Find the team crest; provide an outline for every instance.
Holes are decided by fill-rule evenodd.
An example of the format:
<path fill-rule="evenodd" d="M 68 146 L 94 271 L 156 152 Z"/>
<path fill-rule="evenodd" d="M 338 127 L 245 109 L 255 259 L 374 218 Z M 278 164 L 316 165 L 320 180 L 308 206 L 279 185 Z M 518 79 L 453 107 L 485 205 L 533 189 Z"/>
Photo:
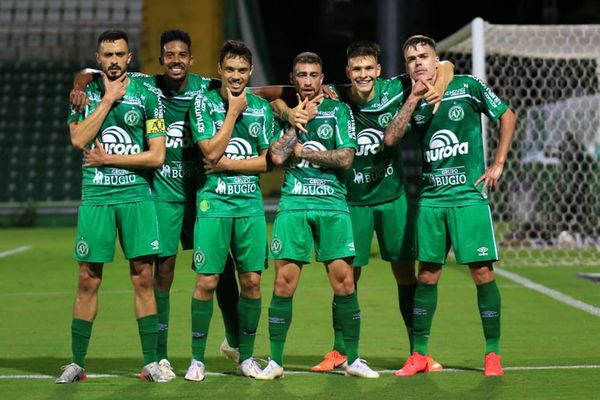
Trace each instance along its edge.
<path fill-rule="evenodd" d="M 82 239 L 77 242 L 76 247 L 76 252 L 79 257 L 87 257 L 89 253 L 89 247 L 86 241 Z"/>
<path fill-rule="evenodd" d="M 257 122 L 254 122 L 250 124 L 248 129 L 250 136 L 254 137 L 254 138 L 258 137 L 258 135 L 261 129 L 261 124 Z"/>
<path fill-rule="evenodd" d="M 271 242 L 270 248 L 272 253 L 274 254 L 278 254 L 281 252 L 282 248 L 282 241 L 277 238 L 273 238 Z"/>
<path fill-rule="evenodd" d="M 141 118 L 140 114 L 135 110 L 133 109 L 129 111 L 124 115 L 124 121 L 127 125 L 132 126 L 136 126 L 139 122 Z"/>
<path fill-rule="evenodd" d="M 194 252 L 194 258 L 193 256 L 195 266 L 201 268 L 199 267 L 203 267 L 205 264 L 206 259 L 205 258 L 205 254 L 199 249 Z"/>
<path fill-rule="evenodd" d="M 451 107 L 448 113 L 448 116 L 450 120 L 457 122 L 463 119 L 464 115 L 464 111 L 462 107 L 460 105 L 456 105 L 452 107 Z"/>
<path fill-rule="evenodd" d="M 333 135 L 333 127 L 327 124 L 323 124 L 325 125 L 321 125 L 317 130 L 317 133 L 318 137 L 324 140 L 326 140 L 330 139 Z"/>
<path fill-rule="evenodd" d="M 378 124 L 383 128 L 387 127 L 391 121 L 392 119 L 392 114 L 390 113 L 384 113 L 378 117 Z"/>

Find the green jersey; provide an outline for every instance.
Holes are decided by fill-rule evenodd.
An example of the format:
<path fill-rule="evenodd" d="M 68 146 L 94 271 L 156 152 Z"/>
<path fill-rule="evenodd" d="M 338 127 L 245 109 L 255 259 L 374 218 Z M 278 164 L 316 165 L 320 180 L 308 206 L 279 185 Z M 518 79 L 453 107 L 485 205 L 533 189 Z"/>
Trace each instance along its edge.
<path fill-rule="evenodd" d="M 187 75 L 187 85 L 183 87 L 176 93 L 170 92 L 167 88 L 164 74 L 151 76 L 143 74 L 133 74 L 135 78 L 143 81 L 159 89 L 161 94 L 161 98 L 164 108 L 164 117 L 167 130 L 165 162 L 161 168 L 155 170 L 152 185 L 153 196 L 156 201 L 183 202 L 187 199 L 194 196 L 198 187 L 205 179 L 200 152 L 191 135 L 189 117 L 190 104 L 194 98 L 217 86 L 216 81 L 191 73 Z"/>
<path fill-rule="evenodd" d="M 135 79 L 130 79 L 124 96 L 113 104 L 111 110 L 104 120 L 95 138 L 101 143 L 108 154 L 130 155 L 140 153 L 148 149 L 148 139 L 166 135 L 163 113 L 163 109 L 158 90 Z M 152 170 L 148 169 L 136 169 L 105 166 L 101 167 L 83 167 L 82 192 L 82 204 L 98 205 L 103 204 L 114 204 L 151 199 L 150 182 Z M 86 93 L 91 105 L 85 106 L 82 113 L 72 108 L 68 119 L 68 123 L 84 121 L 99 105 L 104 94 L 104 87 L 101 80 L 96 80 L 89 83 L 86 88 Z M 90 148 L 94 147 L 93 140 L 85 147 Z"/>
<path fill-rule="evenodd" d="M 324 167 L 302 160 L 298 163 L 292 156 L 286 164 L 282 194 L 279 206 L 279 211 L 297 210 L 333 210 L 348 211 L 346 199 L 346 188 L 344 184 L 342 170 Z M 318 107 L 316 117 L 307 123 L 305 127 L 308 133 L 298 132 L 298 138 L 305 148 L 316 151 L 326 151 L 347 148 L 357 149 L 354 122 L 351 111 L 347 105 L 341 102 L 325 98 Z M 283 127 L 282 134 L 287 130 L 287 126 Z"/>
<path fill-rule="evenodd" d="M 377 78 L 374 85 L 375 93 L 374 98 L 361 105 L 355 103 L 350 97 L 351 85 L 340 85 L 331 87 L 339 94 L 339 99 L 350 106 L 356 123 L 357 141 L 358 148 L 356 152 L 352 168 L 344 173 L 344 177 L 347 188 L 347 199 L 349 205 L 369 205 L 387 202 L 399 197 L 405 192 L 405 179 L 401 155 L 400 146 L 386 147 L 383 141 L 385 129 L 401 107 L 411 90 L 411 82 L 407 74 L 390 79 Z"/>
<path fill-rule="evenodd" d="M 457 75 L 448 86 L 436 115 L 432 115 L 432 107 L 421 101 L 411 118 L 410 130 L 416 133 L 421 144 L 423 167 L 419 205 L 447 207 L 481 204 L 488 204 L 487 193 L 481 193 L 482 182 L 476 187 L 475 182 L 485 171 L 485 160 L 483 146 L 481 112 L 495 122 L 509 107 L 484 83 L 472 75 Z"/>
<path fill-rule="evenodd" d="M 260 215 L 264 215 L 264 209 L 258 174 L 249 174 L 230 171 L 208 175 L 205 183 L 197 192 L 198 217 L 242 217 Z M 267 101 L 256 96 L 246 89 L 247 106 L 242 115 L 236 122 L 224 155 L 230 159 L 237 160 L 247 159 L 259 156 L 262 150 L 268 149 L 273 132 L 274 119 L 270 105 Z M 205 96 L 197 96 L 191 105 L 190 112 L 192 134 L 194 142 L 210 139 L 217 134 L 225 119 L 227 111 L 227 105 L 221 96 L 219 90 L 208 91 Z"/>

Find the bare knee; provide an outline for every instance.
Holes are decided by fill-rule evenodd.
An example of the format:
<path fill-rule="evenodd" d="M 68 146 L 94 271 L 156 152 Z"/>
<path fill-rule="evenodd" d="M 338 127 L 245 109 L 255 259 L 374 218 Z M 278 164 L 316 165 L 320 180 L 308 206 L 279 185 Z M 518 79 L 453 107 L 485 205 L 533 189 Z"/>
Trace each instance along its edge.
<path fill-rule="evenodd" d="M 275 278 L 274 288 L 274 292 L 276 296 L 283 297 L 289 297 L 293 296 L 296 287 L 294 281 L 288 277 L 282 274 L 277 274 Z"/>
<path fill-rule="evenodd" d="M 213 295 L 219 281 L 219 274 L 197 274 L 196 282 L 193 297 L 200 300 L 209 300 L 213 298 Z"/>
<path fill-rule="evenodd" d="M 240 287 L 242 296 L 248 298 L 256 299 L 260 298 L 260 288 L 261 274 L 258 272 L 241 273 L 239 279 L 240 283 Z"/>
<path fill-rule="evenodd" d="M 495 277 L 492 264 L 490 263 L 477 263 L 475 264 L 470 264 L 469 267 L 472 278 L 476 285 L 480 285 L 488 283 L 494 280 Z"/>
<path fill-rule="evenodd" d="M 79 273 L 78 278 L 78 291 L 80 295 L 95 295 L 100 287 L 102 279 L 102 264 L 80 263 Z"/>
<path fill-rule="evenodd" d="M 419 266 L 419 271 L 417 279 L 419 283 L 428 284 L 430 285 L 437 284 L 439 280 L 441 275 L 442 265 L 435 263 L 428 263 L 422 262 Z"/>

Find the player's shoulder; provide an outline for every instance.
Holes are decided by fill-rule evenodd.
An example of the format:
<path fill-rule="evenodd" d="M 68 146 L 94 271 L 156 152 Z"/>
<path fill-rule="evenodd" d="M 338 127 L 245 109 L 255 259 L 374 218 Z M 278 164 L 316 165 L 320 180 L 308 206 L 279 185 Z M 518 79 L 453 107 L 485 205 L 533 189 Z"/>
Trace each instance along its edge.
<path fill-rule="evenodd" d="M 376 85 L 378 85 L 384 88 L 399 88 L 403 89 L 411 86 L 412 82 L 408 74 L 404 73 L 399 75 L 393 76 L 389 78 L 382 78 L 378 77 L 376 81 Z"/>
<path fill-rule="evenodd" d="M 341 109 L 348 109 L 349 111 L 349 107 L 346 102 L 329 98 L 324 98 L 318 108 L 319 111 L 324 110 L 322 111 L 328 110 L 333 111 Z"/>
<path fill-rule="evenodd" d="M 246 98 L 248 103 L 248 107 L 253 108 L 262 108 L 260 109 L 269 108 L 270 110 L 270 103 L 266 100 L 263 98 L 252 93 L 249 88 L 245 89 L 246 94 Z"/>
<path fill-rule="evenodd" d="M 188 81 L 188 90 L 208 90 L 211 85 L 212 79 L 195 73 L 188 73 L 187 77 Z"/>

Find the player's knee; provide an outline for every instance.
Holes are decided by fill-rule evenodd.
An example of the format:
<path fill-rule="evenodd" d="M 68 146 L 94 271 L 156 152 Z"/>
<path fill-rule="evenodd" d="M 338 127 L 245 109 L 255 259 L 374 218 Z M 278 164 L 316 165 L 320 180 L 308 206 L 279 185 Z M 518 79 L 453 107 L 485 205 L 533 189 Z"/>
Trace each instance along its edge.
<path fill-rule="evenodd" d="M 100 286 L 102 280 L 101 277 L 95 276 L 91 274 L 87 271 L 82 269 L 79 273 L 79 277 L 78 288 L 79 292 L 85 293 L 92 294 L 97 292 Z"/>
<path fill-rule="evenodd" d="M 469 264 L 471 275 L 476 285 L 480 285 L 488 283 L 494 280 L 494 275 L 493 268 L 491 264 Z"/>
<path fill-rule="evenodd" d="M 213 293 L 216 288 L 218 284 L 219 280 L 219 275 L 217 274 L 206 275 L 202 274 L 198 274 L 196 281 L 196 291 L 208 293 Z"/>
<path fill-rule="evenodd" d="M 293 295 L 294 291 L 294 286 L 291 281 L 282 276 L 278 276 L 275 280 L 274 287 L 274 292 L 276 296 L 283 297 L 289 297 Z"/>

